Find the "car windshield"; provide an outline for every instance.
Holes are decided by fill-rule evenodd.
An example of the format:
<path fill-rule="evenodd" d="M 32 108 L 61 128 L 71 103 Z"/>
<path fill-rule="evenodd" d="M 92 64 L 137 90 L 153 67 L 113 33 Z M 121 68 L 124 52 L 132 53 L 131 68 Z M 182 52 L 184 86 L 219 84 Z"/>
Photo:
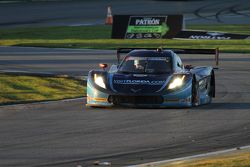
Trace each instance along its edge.
<path fill-rule="evenodd" d="M 119 71 L 119 72 L 128 73 L 139 73 L 156 74 L 167 73 L 171 71 L 171 61 L 170 57 L 130 57 L 130 56 L 125 58 L 120 66 Z"/>

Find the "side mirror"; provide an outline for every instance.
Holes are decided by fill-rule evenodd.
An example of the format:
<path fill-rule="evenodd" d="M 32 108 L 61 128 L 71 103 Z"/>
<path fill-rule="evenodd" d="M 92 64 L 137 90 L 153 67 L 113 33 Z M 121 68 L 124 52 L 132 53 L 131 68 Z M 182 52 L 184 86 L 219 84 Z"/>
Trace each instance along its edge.
<path fill-rule="evenodd" d="M 193 68 L 193 66 L 191 65 L 185 65 L 184 68 L 189 70 Z"/>
<path fill-rule="evenodd" d="M 104 70 L 109 66 L 106 64 L 100 63 L 99 66 L 99 67 Z"/>

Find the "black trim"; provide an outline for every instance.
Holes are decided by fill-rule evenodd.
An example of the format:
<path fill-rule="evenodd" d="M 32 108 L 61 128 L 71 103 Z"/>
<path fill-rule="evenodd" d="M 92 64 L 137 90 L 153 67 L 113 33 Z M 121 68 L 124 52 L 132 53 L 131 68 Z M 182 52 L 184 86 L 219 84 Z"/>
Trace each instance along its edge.
<path fill-rule="evenodd" d="M 162 51 L 166 50 L 170 50 L 177 54 L 215 54 L 213 55 L 219 54 L 219 48 L 211 49 L 194 49 L 178 48 L 161 48 Z M 118 48 L 117 51 L 117 55 L 118 65 L 120 62 L 120 54 L 123 53 L 128 53 L 134 50 L 153 50 L 158 51 L 156 50 L 160 48 Z"/>
<path fill-rule="evenodd" d="M 162 104 L 164 102 L 164 98 L 161 96 L 130 96 L 114 95 L 110 95 L 108 99 L 109 102 L 115 104 L 115 105 L 122 104 Z"/>

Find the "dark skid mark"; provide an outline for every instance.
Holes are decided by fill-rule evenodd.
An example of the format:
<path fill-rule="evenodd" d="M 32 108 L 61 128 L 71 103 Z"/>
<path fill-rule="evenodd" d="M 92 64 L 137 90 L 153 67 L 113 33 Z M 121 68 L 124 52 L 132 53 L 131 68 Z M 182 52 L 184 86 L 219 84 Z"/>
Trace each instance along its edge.
<path fill-rule="evenodd" d="M 234 6 L 233 7 L 229 9 L 231 13 L 238 15 L 245 16 L 246 17 L 250 17 L 250 14 L 241 13 L 234 8 L 238 7 L 238 5 L 236 5 Z M 246 10 L 250 10 L 250 8 L 246 8 L 248 9 L 243 9 Z"/>
<path fill-rule="evenodd" d="M 209 5 L 203 6 L 194 11 L 194 15 L 198 17 L 199 18 L 212 21 L 215 21 L 219 23 L 223 23 L 223 21 L 220 17 L 224 14 L 226 13 L 227 14 L 234 13 L 232 14 L 243 15 L 249 17 L 249 15 L 246 15 L 241 13 L 235 9 L 238 5 L 233 5 L 229 7 L 224 8 L 218 11 L 214 14 L 204 16 L 200 13 L 203 13 L 205 9 L 216 5 L 220 5 L 217 3 L 212 3 Z M 221 2 L 221 4 L 224 4 L 224 2 Z M 215 20 L 212 18 L 213 17 L 217 20 Z"/>

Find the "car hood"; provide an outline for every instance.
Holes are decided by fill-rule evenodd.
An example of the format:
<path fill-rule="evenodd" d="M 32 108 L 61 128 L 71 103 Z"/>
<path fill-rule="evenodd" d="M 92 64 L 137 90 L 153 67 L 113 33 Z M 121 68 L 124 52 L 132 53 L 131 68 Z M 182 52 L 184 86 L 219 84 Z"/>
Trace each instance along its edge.
<path fill-rule="evenodd" d="M 171 77 L 171 74 L 160 74 L 156 75 L 152 74 L 113 74 L 113 75 L 110 82 L 112 90 L 116 92 L 127 94 L 147 94 L 159 92 L 163 89 L 165 88 Z"/>

